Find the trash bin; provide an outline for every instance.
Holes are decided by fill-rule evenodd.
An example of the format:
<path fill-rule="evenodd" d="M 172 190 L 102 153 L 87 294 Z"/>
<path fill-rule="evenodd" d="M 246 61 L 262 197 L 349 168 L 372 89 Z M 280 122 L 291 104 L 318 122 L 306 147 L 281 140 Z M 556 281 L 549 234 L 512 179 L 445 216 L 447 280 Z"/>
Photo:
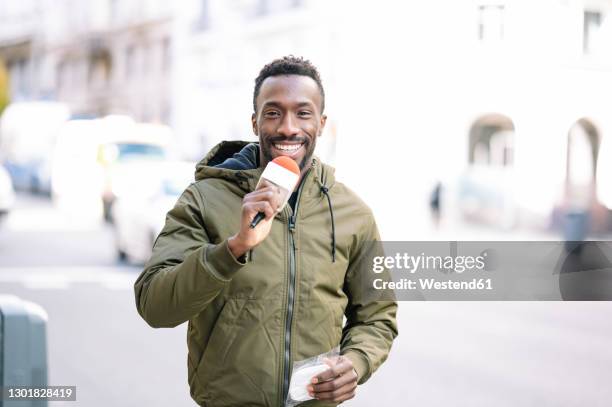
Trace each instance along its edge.
<path fill-rule="evenodd" d="M 46 311 L 37 304 L 22 300 L 15 296 L 9 295 L 0 295 L 0 385 L 5 391 L 7 387 L 21 386 L 26 387 L 47 387 L 47 358 L 46 325 L 48 317 Z M 47 400 L 8 400 L 3 396 L 0 400 L 0 407 L 47 407 Z"/>

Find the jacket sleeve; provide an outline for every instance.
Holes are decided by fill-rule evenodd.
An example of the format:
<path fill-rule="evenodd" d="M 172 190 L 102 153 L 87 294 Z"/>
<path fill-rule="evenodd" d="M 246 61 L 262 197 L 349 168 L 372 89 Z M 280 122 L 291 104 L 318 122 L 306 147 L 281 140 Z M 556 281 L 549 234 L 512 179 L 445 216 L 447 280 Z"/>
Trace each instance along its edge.
<path fill-rule="evenodd" d="M 394 294 L 389 292 L 381 293 L 373 288 L 372 260 L 373 256 L 383 255 L 379 234 L 373 217 L 370 217 L 369 225 L 361 237 L 356 253 L 352 255 L 345 283 L 345 289 L 349 299 L 345 313 L 347 321 L 343 331 L 341 346 L 341 353 L 352 361 L 359 377 L 359 384 L 363 384 L 386 359 L 391 348 L 392 342 L 398 334 L 396 318 L 397 306 Z M 381 274 L 377 274 L 376 278 L 391 279 L 386 272 Z"/>
<path fill-rule="evenodd" d="M 135 283 L 135 291 L 136 305 L 139 313 L 147 323 L 153 327 L 174 327 L 186 321 L 203 310 L 224 288 L 228 284 L 235 273 L 245 264 L 235 259 L 230 251 L 226 239 L 218 244 L 211 244 L 203 223 L 204 203 L 196 187 L 193 183 L 181 196 L 174 207 L 167 214 L 164 228 L 155 242 L 151 257 Z"/>

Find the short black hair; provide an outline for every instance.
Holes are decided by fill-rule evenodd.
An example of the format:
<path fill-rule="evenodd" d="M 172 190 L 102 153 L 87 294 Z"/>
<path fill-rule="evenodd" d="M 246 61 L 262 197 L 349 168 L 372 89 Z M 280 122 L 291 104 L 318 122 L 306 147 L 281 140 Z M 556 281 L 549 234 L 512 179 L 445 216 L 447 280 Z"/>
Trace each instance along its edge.
<path fill-rule="evenodd" d="M 321 112 L 323 112 L 325 105 L 325 95 L 321 79 L 318 70 L 309 60 L 291 55 L 289 55 L 272 61 L 264 66 L 255 80 L 255 84 L 253 96 L 253 107 L 255 112 L 257 111 L 256 100 L 260 92 L 261 85 L 266 78 L 274 76 L 285 75 L 296 75 L 307 76 L 311 78 L 317 83 L 322 97 Z"/>

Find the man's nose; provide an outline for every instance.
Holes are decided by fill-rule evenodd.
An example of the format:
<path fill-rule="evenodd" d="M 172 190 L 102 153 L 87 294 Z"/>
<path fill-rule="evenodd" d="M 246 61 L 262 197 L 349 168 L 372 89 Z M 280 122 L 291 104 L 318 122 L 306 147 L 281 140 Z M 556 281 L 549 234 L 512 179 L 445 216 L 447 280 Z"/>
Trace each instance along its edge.
<path fill-rule="evenodd" d="M 277 131 L 280 134 L 288 137 L 297 135 L 299 133 L 299 129 L 296 125 L 295 118 L 290 114 L 286 114 L 283 118 Z"/>

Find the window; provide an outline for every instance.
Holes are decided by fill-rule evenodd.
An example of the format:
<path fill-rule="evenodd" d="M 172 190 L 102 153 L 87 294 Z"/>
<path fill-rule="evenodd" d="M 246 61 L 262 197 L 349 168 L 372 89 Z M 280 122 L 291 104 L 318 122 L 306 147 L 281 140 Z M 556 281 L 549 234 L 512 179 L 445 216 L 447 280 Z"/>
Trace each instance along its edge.
<path fill-rule="evenodd" d="M 493 43 L 501 41 L 504 37 L 504 12 L 505 10 L 503 5 L 480 5 L 478 11 L 478 39 L 484 43 Z"/>
<path fill-rule="evenodd" d="M 172 60 L 171 45 L 171 41 L 169 37 L 165 37 L 162 41 L 161 46 L 161 58 L 162 58 L 161 62 L 162 72 L 166 73 L 170 71 Z"/>
<path fill-rule="evenodd" d="M 151 46 L 147 44 L 143 44 L 143 45 L 140 49 L 139 73 L 143 75 L 148 76 L 152 71 L 154 69 L 155 61 L 153 57 L 154 50 Z"/>
<path fill-rule="evenodd" d="M 23 97 L 28 94 L 29 88 L 28 67 L 28 61 L 25 59 L 20 59 L 17 64 L 18 77 L 17 86 L 18 94 Z"/>
<path fill-rule="evenodd" d="M 255 16 L 264 16 L 268 15 L 300 8 L 304 5 L 302 0 L 257 0 L 255 5 L 254 12 Z"/>
<path fill-rule="evenodd" d="M 56 65 L 56 72 L 55 70 L 56 76 L 56 88 L 61 91 L 64 85 L 64 77 L 66 68 L 66 64 L 63 60 Z"/>
<path fill-rule="evenodd" d="M 117 0 L 109 0 L 109 15 L 111 23 L 115 23 L 119 20 L 120 14 L 119 5 L 119 1 Z"/>
<path fill-rule="evenodd" d="M 263 16 L 269 13 L 269 7 L 268 0 L 258 0 L 256 5 L 255 14 L 258 16 Z"/>
<path fill-rule="evenodd" d="M 137 159 L 163 159 L 165 156 L 165 151 L 162 146 L 150 144 L 128 143 L 118 143 L 112 145 L 116 152 L 116 161 L 127 161 Z"/>
<path fill-rule="evenodd" d="M 208 0 L 200 0 L 200 9 L 199 14 L 196 19 L 194 26 L 195 30 L 202 31 L 207 30 L 210 26 L 210 8 Z"/>
<path fill-rule="evenodd" d="M 134 53 L 134 48 L 133 46 L 129 46 L 126 50 L 125 63 L 125 74 L 126 78 L 130 78 L 132 76 L 134 63 L 135 62 Z"/>
<path fill-rule="evenodd" d="M 602 16 L 601 12 L 597 11 L 584 11 L 583 38 L 583 53 L 588 54 L 593 53 L 598 47 L 598 42 L 600 38 L 602 22 Z"/>

